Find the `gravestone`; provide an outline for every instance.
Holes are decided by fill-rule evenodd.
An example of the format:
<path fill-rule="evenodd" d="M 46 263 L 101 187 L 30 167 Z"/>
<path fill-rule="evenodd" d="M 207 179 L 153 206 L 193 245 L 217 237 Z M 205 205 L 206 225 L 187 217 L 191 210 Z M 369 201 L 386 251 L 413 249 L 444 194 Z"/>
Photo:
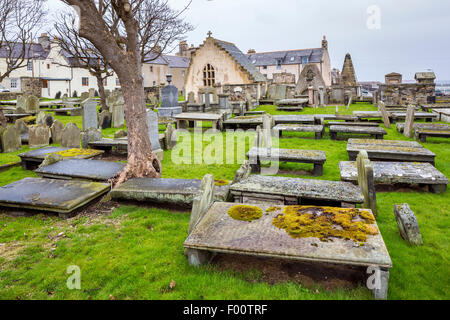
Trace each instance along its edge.
<path fill-rule="evenodd" d="M 112 115 L 110 111 L 104 110 L 99 114 L 98 119 L 99 127 L 102 129 L 111 128 L 112 119 Z"/>
<path fill-rule="evenodd" d="M 210 108 L 211 104 L 211 100 L 210 102 L 211 96 L 209 92 L 205 92 L 204 96 L 205 98 L 205 108 Z"/>
<path fill-rule="evenodd" d="M 25 103 L 25 109 L 27 113 L 34 113 L 32 114 L 39 112 L 39 98 L 33 95 L 31 95 L 27 97 Z"/>
<path fill-rule="evenodd" d="M 89 92 L 89 97 L 87 98 L 91 99 L 95 98 L 95 90 L 94 88 L 90 88 L 88 94 Z"/>
<path fill-rule="evenodd" d="M 26 113 L 26 97 L 24 96 L 18 96 L 17 99 L 16 106 L 16 110 L 20 109 L 25 110 Z M 17 113 L 19 113 L 18 111 Z"/>
<path fill-rule="evenodd" d="M 269 115 L 264 115 L 263 118 L 263 130 L 264 144 L 266 148 L 271 148 L 272 146 L 272 135 L 271 135 L 273 124 L 273 118 Z"/>
<path fill-rule="evenodd" d="M 43 111 L 41 111 L 37 114 L 36 119 L 36 124 L 40 125 L 44 124 L 44 119 L 46 115 L 47 114 Z"/>
<path fill-rule="evenodd" d="M 83 92 L 82 94 L 81 92 L 80 99 L 81 101 L 85 101 L 85 100 L 89 99 L 89 92 Z"/>
<path fill-rule="evenodd" d="M 51 132 L 52 143 L 56 143 L 57 144 L 61 143 L 61 137 L 64 127 L 63 123 L 58 120 L 55 120 L 50 128 Z"/>
<path fill-rule="evenodd" d="M 195 96 L 194 92 L 189 92 L 188 95 L 188 99 L 187 103 L 192 104 L 196 103 L 195 102 Z"/>
<path fill-rule="evenodd" d="M 73 123 L 68 123 L 62 131 L 61 138 L 61 147 L 74 148 L 79 148 L 80 146 L 80 134 L 81 136 L 80 129 Z"/>
<path fill-rule="evenodd" d="M 177 142 L 177 139 L 176 132 L 174 129 L 172 124 L 168 124 L 164 133 L 165 139 L 165 149 L 170 150 L 174 148 Z"/>
<path fill-rule="evenodd" d="M 112 126 L 115 128 L 119 128 L 123 127 L 125 123 L 124 110 L 124 104 L 117 102 L 112 106 Z"/>
<path fill-rule="evenodd" d="M 319 88 L 319 106 L 321 107 L 325 105 L 324 100 L 324 88 L 325 87 L 321 86 Z"/>
<path fill-rule="evenodd" d="M 415 107 L 413 106 L 408 106 L 406 116 L 405 122 L 405 126 L 403 132 L 403 133 L 406 137 L 411 138 L 413 130 L 414 130 L 414 123 Z"/>
<path fill-rule="evenodd" d="M 43 122 L 37 124 L 41 124 L 45 125 L 50 128 L 55 120 L 52 114 L 45 114 L 45 115 L 41 121 Z"/>
<path fill-rule="evenodd" d="M 315 101 L 314 103 L 314 88 L 312 87 L 308 87 L 308 101 L 309 99 L 308 103 L 310 106 L 314 105 Z"/>
<path fill-rule="evenodd" d="M 1 148 L 2 152 L 6 153 L 13 152 L 20 150 L 22 147 L 21 139 L 21 135 L 19 131 L 17 130 L 15 126 L 8 126 L 7 128 L 3 129 L 0 133 L 0 138 Z"/>
<path fill-rule="evenodd" d="M 232 184 L 238 183 L 248 178 L 251 173 L 251 167 L 249 161 L 246 160 L 236 172 L 235 175 L 234 179 Z"/>
<path fill-rule="evenodd" d="M 377 216 L 378 210 L 377 212 L 376 194 L 374 182 L 374 177 L 373 168 L 368 156 L 367 152 L 365 150 L 361 150 L 358 156 L 356 161 L 357 165 L 358 177 L 358 183 L 364 196 L 364 202 L 363 207 L 371 209 L 375 217 Z"/>
<path fill-rule="evenodd" d="M 378 104 L 378 109 L 382 116 L 383 122 L 386 128 L 390 128 L 390 122 L 389 115 L 386 109 L 385 104 L 383 101 L 379 101 Z"/>
<path fill-rule="evenodd" d="M 97 103 L 93 100 L 90 99 L 86 101 L 83 104 L 82 122 L 83 130 L 85 130 L 91 127 L 94 128 L 98 128 L 97 107 Z"/>
<path fill-rule="evenodd" d="M 91 127 L 81 132 L 80 137 L 81 135 L 81 145 L 83 149 L 88 149 L 89 147 L 89 143 L 91 142 L 98 141 L 102 139 L 102 134 L 100 130 L 92 127 Z"/>
<path fill-rule="evenodd" d="M 28 127 L 26 123 L 21 119 L 19 119 L 15 121 L 14 125 L 21 135 L 22 134 L 28 133 Z"/>
<path fill-rule="evenodd" d="M 231 95 L 227 94 L 218 94 L 219 100 L 219 109 L 228 109 L 230 108 L 229 97 Z"/>
<path fill-rule="evenodd" d="M 214 177 L 210 174 L 206 174 L 201 183 L 200 190 L 200 194 L 194 199 L 191 214 L 189 229 L 189 234 L 193 230 L 206 213 L 214 201 L 215 185 Z"/>
<path fill-rule="evenodd" d="M 54 153 L 50 153 L 46 155 L 43 161 L 38 167 L 39 169 L 50 165 L 58 162 L 62 160 L 63 158 L 60 154 Z"/>
<path fill-rule="evenodd" d="M 117 99 L 117 95 L 115 93 L 111 93 L 106 99 L 106 104 L 110 112 L 111 112 L 112 108 L 112 106 L 116 103 Z"/>
<path fill-rule="evenodd" d="M 418 224 L 417 219 L 414 213 L 410 208 L 407 203 L 400 205 L 394 205 L 394 212 L 399 229 L 401 235 L 403 239 L 407 241 L 413 245 L 423 245 L 423 241 Z"/>
<path fill-rule="evenodd" d="M 170 84 L 172 79 L 171 75 L 167 75 L 167 79 L 168 85 L 161 89 L 161 105 L 159 109 L 159 117 L 168 117 L 172 118 L 176 115 L 182 113 L 182 108 L 178 104 L 178 89 L 174 86 Z"/>
<path fill-rule="evenodd" d="M 153 153 L 155 153 L 160 161 L 162 161 L 163 153 L 163 152 L 160 145 L 159 139 L 159 135 L 158 126 L 159 126 L 158 119 L 158 114 L 155 112 L 151 110 L 147 110 L 147 119 L 148 133 L 150 140 L 151 146 Z"/>
<path fill-rule="evenodd" d="M 47 126 L 43 125 L 34 125 L 29 127 L 29 141 L 28 143 L 30 148 L 40 147 L 49 145 L 50 139 L 50 130 Z"/>
<path fill-rule="evenodd" d="M 154 108 L 158 106 L 158 100 L 156 96 L 154 95 L 150 95 L 149 100 L 152 108 Z"/>

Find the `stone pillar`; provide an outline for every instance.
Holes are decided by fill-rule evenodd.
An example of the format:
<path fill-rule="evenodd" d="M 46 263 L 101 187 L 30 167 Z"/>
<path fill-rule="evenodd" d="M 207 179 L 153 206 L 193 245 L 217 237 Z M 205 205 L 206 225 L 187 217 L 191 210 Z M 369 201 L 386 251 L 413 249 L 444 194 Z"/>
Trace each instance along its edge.
<path fill-rule="evenodd" d="M 324 100 L 324 87 L 320 86 L 322 87 L 319 87 L 319 106 L 322 107 L 325 105 Z"/>
<path fill-rule="evenodd" d="M 314 88 L 312 87 L 308 87 L 308 96 L 309 100 L 308 104 L 311 106 L 314 105 Z"/>

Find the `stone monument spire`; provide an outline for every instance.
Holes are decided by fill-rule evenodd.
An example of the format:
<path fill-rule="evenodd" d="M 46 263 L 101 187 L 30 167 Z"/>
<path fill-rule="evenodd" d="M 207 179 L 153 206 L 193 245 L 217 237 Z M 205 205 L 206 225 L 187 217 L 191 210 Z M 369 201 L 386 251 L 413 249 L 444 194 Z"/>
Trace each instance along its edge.
<path fill-rule="evenodd" d="M 357 81 L 355 72 L 351 56 L 349 53 L 347 53 L 345 59 L 341 75 L 341 85 L 348 87 L 352 87 L 357 86 Z"/>

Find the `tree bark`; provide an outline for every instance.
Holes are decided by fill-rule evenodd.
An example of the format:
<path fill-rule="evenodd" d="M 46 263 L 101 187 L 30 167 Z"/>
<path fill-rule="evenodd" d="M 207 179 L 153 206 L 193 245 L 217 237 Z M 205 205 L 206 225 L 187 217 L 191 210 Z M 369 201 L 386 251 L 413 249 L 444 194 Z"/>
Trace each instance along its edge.
<path fill-rule="evenodd" d="M 101 75 L 96 74 L 97 83 L 99 91 L 101 105 L 101 109 L 102 111 L 107 110 L 108 112 L 108 108 L 106 104 L 106 95 L 104 86 L 103 81 L 103 79 Z"/>

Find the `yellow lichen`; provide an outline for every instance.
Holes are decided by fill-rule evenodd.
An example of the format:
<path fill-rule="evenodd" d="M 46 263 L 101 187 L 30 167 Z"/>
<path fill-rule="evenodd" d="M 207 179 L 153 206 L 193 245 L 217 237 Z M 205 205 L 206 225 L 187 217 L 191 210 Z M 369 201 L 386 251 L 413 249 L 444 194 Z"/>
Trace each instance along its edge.
<path fill-rule="evenodd" d="M 365 210 L 327 207 L 299 206 L 286 206 L 282 213 L 273 218 L 273 224 L 277 227 L 286 231 L 292 238 L 303 238 L 312 237 L 317 238 L 324 242 L 329 241 L 334 237 L 353 241 L 363 243 L 367 240 L 367 235 L 374 235 L 378 234 L 378 228 L 374 225 L 375 219 L 369 211 Z"/>
<path fill-rule="evenodd" d="M 82 149 L 74 148 L 72 149 L 71 149 L 55 152 L 54 153 L 59 155 L 63 157 L 63 158 L 67 158 L 83 156 L 90 156 L 95 154 L 99 152 L 97 150 L 89 149 Z"/>
<path fill-rule="evenodd" d="M 27 123 L 30 123 L 35 121 L 36 120 L 36 116 L 28 116 L 26 117 L 20 118 L 20 120 L 22 120 Z"/>
<path fill-rule="evenodd" d="M 215 180 L 215 186 L 225 186 L 229 184 L 230 182 L 227 180 Z"/>
<path fill-rule="evenodd" d="M 270 206 L 272 207 L 270 207 L 266 209 L 266 213 L 269 213 L 277 211 L 281 209 L 280 207 Z"/>
<path fill-rule="evenodd" d="M 256 220 L 261 218 L 263 214 L 263 210 L 261 208 L 253 206 L 245 205 L 237 205 L 235 206 L 234 206 L 228 210 L 228 215 L 234 219 L 236 220 L 247 221 L 251 221 Z"/>

